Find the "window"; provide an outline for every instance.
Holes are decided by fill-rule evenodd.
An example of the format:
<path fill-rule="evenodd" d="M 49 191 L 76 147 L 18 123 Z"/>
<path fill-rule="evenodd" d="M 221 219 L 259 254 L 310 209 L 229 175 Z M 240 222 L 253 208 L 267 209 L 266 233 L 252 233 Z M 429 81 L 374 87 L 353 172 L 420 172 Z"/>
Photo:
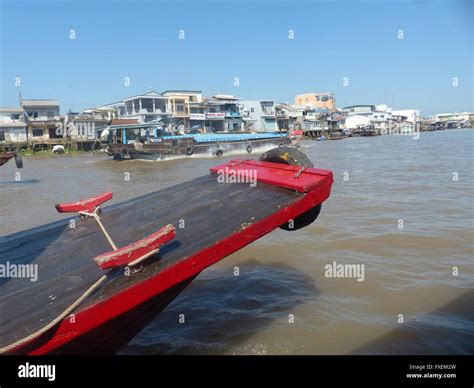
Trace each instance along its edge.
<path fill-rule="evenodd" d="M 0 141 L 5 141 L 5 135 L 4 131 L 0 131 Z"/>
<path fill-rule="evenodd" d="M 176 108 L 177 112 L 184 112 L 184 105 L 180 104 L 179 104 L 175 106 L 177 107 Z"/>
<path fill-rule="evenodd" d="M 252 107 L 250 111 L 253 113 L 254 113 L 254 108 Z"/>
<path fill-rule="evenodd" d="M 54 118 L 54 113 L 53 111 L 49 111 L 48 110 L 47 115 L 48 120 L 53 120 Z"/>
<path fill-rule="evenodd" d="M 33 137 L 39 137 L 43 136 L 43 130 L 41 129 L 33 129 L 33 132 L 32 130 Z"/>
<path fill-rule="evenodd" d="M 29 111 L 31 112 L 27 112 L 27 115 L 31 118 L 37 118 L 38 116 L 38 112 L 34 111 Z"/>

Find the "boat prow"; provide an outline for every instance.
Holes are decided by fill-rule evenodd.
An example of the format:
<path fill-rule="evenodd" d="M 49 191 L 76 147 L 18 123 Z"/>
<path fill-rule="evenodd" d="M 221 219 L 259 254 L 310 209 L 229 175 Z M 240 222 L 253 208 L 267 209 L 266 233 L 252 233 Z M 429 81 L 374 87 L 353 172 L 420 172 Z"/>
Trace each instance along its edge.
<path fill-rule="evenodd" d="M 86 200 L 56 206 L 59 211 L 78 212 L 69 219 L 0 238 L 1 266 L 36 266 L 38 273 L 35 282 L 30 278 L 5 278 L 0 280 L 0 352 L 11 354 L 82 354 L 115 352 L 130 340 L 178 295 L 201 271 L 279 227 L 287 229 L 290 221 L 295 230 L 307 225 L 317 217 L 322 203 L 329 197 L 333 179 L 330 171 L 311 167 L 296 150 L 282 148 L 259 161 L 239 159 L 212 168 L 209 174 L 181 184 L 101 209 L 102 204 L 112 196 L 107 193 Z M 254 181 L 225 180 L 231 177 L 249 177 L 251 173 Z"/>

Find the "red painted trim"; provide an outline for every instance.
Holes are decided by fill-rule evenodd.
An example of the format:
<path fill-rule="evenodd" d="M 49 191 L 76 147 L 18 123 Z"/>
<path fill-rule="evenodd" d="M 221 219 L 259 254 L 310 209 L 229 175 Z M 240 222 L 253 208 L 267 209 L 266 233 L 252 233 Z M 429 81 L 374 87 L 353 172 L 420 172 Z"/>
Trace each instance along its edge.
<path fill-rule="evenodd" d="M 6 152 L 1 155 L 0 156 L 0 166 L 8 162 L 10 159 L 15 157 L 16 155 L 16 153 L 12 151 L 7 151 L 9 152 Z"/>
<path fill-rule="evenodd" d="M 233 175 L 238 178 L 250 177 L 258 182 L 272 185 L 297 191 L 302 193 L 306 193 L 316 189 L 324 178 L 332 174 L 330 171 L 313 168 L 306 168 L 301 171 L 302 167 L 254 160 L 240 160 L 233 160 L 227 163 L 214 167 L 210 169 L 211 173 L 223 175 L 228 179 Z"/>
<path fill-rule="evenodd" d="M 82 211 L 89 212 L 93 211 L 96 207 L 109 200 L 113 197 L 113 192 L 106 192 L 97 196 L 71 203 L 57 204 L 55 207 L 59 213 L 70 212 L 77 212 Z"/>
<path fill-rule="evenodd" d="M 201 271 L 270 232 L 289 220 L 294 218 L 326 200 L 329 196 L 333 180 L 331 172 L 325 172 L 324 177 L 320 182 L 319 188 L 308 193 L 299 200 L 264 219 L 254 223 L 207 248 L 185 259 L 142 282 L 126 289 L 108 299 L 96 303 L 75 313 L 75 323 L 71 323 L 68 319 L 63 320 L 50 340 L 34 350 L 29 354 L 45 354 L 59 348 L 74 339 L 98 327 L 179 283 L 200 273 Z M 20 347 L 10 353 L 22 353 L 22 348 Z"/>
<path fill-rule="evenodd" d="M 172 225 L 168 225 L 161 228 L 158 231 L 151 235 L 133 243 L 113 251 L 106 252 L 93 258 L 93 259 L 98 265 L 103 270 L 128 264 L 140 258 L 170 241 L 175 237 L 175 227 Z"/>

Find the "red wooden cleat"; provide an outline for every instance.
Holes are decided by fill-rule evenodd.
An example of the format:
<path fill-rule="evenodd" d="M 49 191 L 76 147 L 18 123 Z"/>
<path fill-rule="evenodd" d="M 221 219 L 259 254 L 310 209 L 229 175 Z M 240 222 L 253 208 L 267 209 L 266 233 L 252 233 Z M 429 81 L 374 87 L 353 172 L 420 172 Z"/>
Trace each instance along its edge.
<path fill-rule="evenodd" d="M 175 237 L 175 229 L 173 225 L 167 225 L 159 230 L 155 233 L 143 239 L 113 251 L 107 252 L 93 258 L 93 259 L 98 265 L 103 270 L 124 265 L 134 265 L 158 252 L 161 245 L 163 245 L 171 240 Z"/>
<path fill-rule="evenodd" d="M 59 213 L 72 212 L 94 212 L 95 208 L 99 206 L 103 203 L 109 200 L 113 197 L 113 192 L 106 192 L 97 196 L 71 203 L 57 204 L 55 207 Z"/>

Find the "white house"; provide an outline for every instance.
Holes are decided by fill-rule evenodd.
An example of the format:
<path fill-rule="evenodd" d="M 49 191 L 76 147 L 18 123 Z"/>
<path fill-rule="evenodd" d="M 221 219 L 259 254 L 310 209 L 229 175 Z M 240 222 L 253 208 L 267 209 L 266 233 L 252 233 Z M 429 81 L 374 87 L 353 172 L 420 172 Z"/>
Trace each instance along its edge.
<path fill-rule="evenodd" d="M 244 127 L 247 129 L 259 132 L 272 132 L 278 130 L 276 117 L 275 104 L 274 100 L 245 100 L 239 102 L 241 115 L 244 123 Z"/>
<path fill-rule="evenodd" d="M 389 125 L 389 121 L 393 119 L 392 110 L 385 105 L 354 105 L 342 108 L 342 112 L 347 113 L 345 124 L 346 129 L 354 129 L 361 126 L 371 125 L 376 129 L 386 129 Z"/>
<path fill-rule="evenodd" d="M 354 129 L 364 127 L 370 125 L 371 121 L 370 117 L 362 115 L 351 115 L 346 117 L 345 122 L 345 128 L 348 129 Z"/>
<path fill-rule="evenodd" d="M 27 126 L 24 120 L 24 114 L 23 109 L 14 107 L 0 107 L 0 143 L 26 143 L 27 139 Z"/>
<path fill-rule="evenodd" d="M 23 107 L 25 120 L 28 128 L 28 136 L 29 140 L 39 143 L 47 142 L 52 139 L 58 139 L 63 138 L 64 133 L 62 129 L 62 120 L 60 114 L 60 110 L 59 101 L 52 99 L 23 99 L 21 102 L 22 109 Z"/>
<path fill-rule="evenodd" d="M 154 91 L 151 91 L 140 95 L 129 97 L 117 102 L 98 107 L 98 109 L 115 108 L 117 118 L 122 119 L 133 119 L 138 120 L 139 123 L 145 123 L 162 119 L 171 116 L 171 112 L 168 111 L 167 107 L 168 101 L 168 97 L 162 95 Z"/>
<path fill-rule="evenodd" d="M 403 110 L 392 110 L 392 114 L 393 116 L 406 117 L 406 121 L 412 123 L 419 121 L 420 117 L 420 111 L 415 109 L 405 109 Z"/>

